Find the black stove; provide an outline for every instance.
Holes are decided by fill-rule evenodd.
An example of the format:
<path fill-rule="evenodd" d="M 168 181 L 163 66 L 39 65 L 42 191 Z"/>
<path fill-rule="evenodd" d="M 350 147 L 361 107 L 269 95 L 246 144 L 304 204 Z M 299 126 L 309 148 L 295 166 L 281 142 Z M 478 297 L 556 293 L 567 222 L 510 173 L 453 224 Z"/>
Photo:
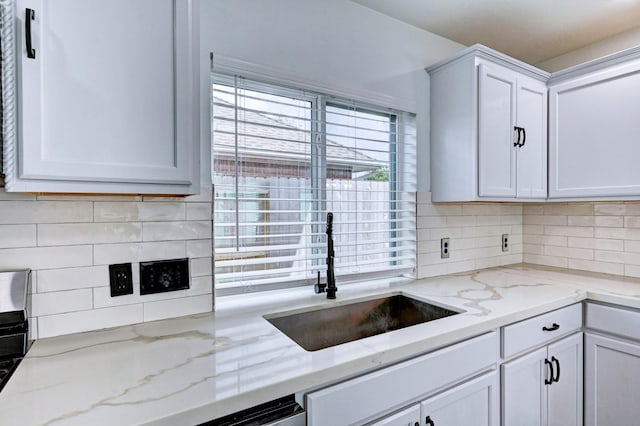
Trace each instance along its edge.
<path fill-rule="evenodd" d="M 30 276 L 30 270 L 0 272 L 0 391 L 2 390 L 26 353 L 29 345 L 28 336 L 28 320 L 26 299 Z"/>

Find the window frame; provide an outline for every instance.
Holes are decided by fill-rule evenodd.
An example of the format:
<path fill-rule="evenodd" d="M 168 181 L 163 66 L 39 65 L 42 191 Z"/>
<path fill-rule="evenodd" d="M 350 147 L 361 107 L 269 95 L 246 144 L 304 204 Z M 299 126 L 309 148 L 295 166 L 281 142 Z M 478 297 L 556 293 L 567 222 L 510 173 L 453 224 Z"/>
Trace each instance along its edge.
<path fill-rule="evenodd" d="M 278 83 L 256 81 L 252 78 L 244 78 L 240 76 L 212 71 L 210 81 L 210 94 L 213 120 L 214 85 L 219 84 L 233 88 L 238 86 L 238 80 L 242 79 L 242 88 L 267 94 L 286 97 L 311 103 L 311 176 L 310 181 L 312 197 L 312 234 L 318 238 L 319 243 L 322 239 L 320 230 L 324 219 L 318 216 L 326 214 L 327 208 L 326 186 L 327 176 L 327 162 L 326 149 L 327 145 L 326 124 L 327 106 L 390 117 L 390 134 L 395 134 L 395 141 L 389 141 L 390 152 L 389 157 L 389 206 L 390 211 L 389 224 L 393 229 L 388 231 L 391 239 L 397 237 L 397 191 L 404 191 L 397 185 L 404 182 L 398 178 L 405 164 L 398 161 L 398 146 L 404 143 L 404 112 L 389 108 L 372 105 L 368 103 L 294 88 Z M 214 274 L 214 287 L 216 296 L 221 296 L 238 294 L 240 288 L 242 293 L 259 292 L 287 288 L 309 286 L 315 284 L 316 278 L 292 278 L 288 281 L 255 285 L 240 283 L 236 285 L 226 282 L 224 288 L 217 288 Z M 417 266 L 417 230 L 414 230 L 414 262 L 405 268 L 386 271 L 370 272 L 343 273 L 338 276 L 342 284 L 349 284 L 379 278 L 409 276 L 414 279 Z M 214 170 L 213 139 L 212 137 L 211 174 L 213 180 Z M 324 263 L 323 259 L 312 259 L 312 266 Z M 311 250 L 316 254 L 325 252 L 319 247 L 315 246 Z M 214 272 L 215 270 L 215 233 L 214 231 L 213 252 Z M 389 250 L 391 257 L 397 257 L 400 250 Z M 390 248 L 397 248 L 397 241 L 390 241 Z M 416 217 L 416 206 L 414 202 L 413 216 Z M 215 187 L 214 189 L 214 214 L 215 218 Z M 390 265 L 397 261 L 389 260 Z M 236 198 L 237 196 L 237 178 L 236 180 Z"/>

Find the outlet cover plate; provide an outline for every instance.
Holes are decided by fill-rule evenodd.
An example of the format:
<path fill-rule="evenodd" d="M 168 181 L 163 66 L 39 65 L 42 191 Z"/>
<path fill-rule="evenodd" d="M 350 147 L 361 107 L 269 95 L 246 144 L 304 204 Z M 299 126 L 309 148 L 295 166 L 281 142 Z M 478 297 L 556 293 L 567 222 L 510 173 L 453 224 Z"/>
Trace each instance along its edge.
<path fill-rule="evenodd" d="M 189 262 L 187 258 L 184 259 L 167 260 L 144 262 L 140 262 L 140 294 L 143 295 L 189 289 Z"/>
<path fill-rule="evenodd" d="M 449 258 L 450 252 L 450 239 L 448 238 L 442 238 L 441 241 L 441 258 L 445 259 Z"/>
<path fill-rule="evenodd" d="M 509 235 L 507 234 L 502 234 L 502 252 L 508 252 L 509 250 Z"/>
<path fill-rule="evenodd" d="M 131 263 L 124 263 L 122 264 L 113 264 L 109 265 L 109 275 L 110 281 L 111 297 L 133 294 L 132 270 Z"/>

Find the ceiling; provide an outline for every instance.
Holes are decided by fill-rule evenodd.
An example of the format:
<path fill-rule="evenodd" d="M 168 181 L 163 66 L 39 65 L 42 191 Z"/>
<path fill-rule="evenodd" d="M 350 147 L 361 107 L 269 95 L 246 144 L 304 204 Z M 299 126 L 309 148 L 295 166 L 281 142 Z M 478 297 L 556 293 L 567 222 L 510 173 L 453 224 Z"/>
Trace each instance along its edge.
<path fill-rule="evenodd" d="M 532 64 L 536 64 L 618 34 L 640 27 L 640 0 L 352 0 L 355 2 L 405 22 L 465 45 L 480 43 Z"/>

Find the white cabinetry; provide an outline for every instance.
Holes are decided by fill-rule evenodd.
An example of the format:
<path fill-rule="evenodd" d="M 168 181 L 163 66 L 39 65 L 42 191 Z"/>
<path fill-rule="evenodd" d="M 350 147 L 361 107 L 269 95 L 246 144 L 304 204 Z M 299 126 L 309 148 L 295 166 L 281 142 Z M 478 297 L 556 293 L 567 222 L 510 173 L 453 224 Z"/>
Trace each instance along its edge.
<path fill-rule="evenodd" d="M 502 421 L 504 426 L 549 425 L 565 426 L 572 425 L 582 425 L 583 389 L 582 377 L 583 365 L 583 335 L 579 331 L 582 317 L 580 305 L 575 305 L 503 328 L 503 354 L 510 354 L 508 343 L 513 339 L 522 341 L 521 337 L 534 334 L 529 344 L 532 349 L 541 344 L 547 344 L 506 362 L 501 367 Z M 540 320 L 548 321 L 546 341 L 540 341 L 532 331 L 540 327 Z M 555 340 L 568 332 L 573 334 L 559 340 Z"/>
<path fill-rule="evenodd" d="M 492 372 L 478 378 L 464 383 L 448 391 L 435 396 L 421 403 L 421 425 L 428 426 L 448 426 L 465 425 L 488 426 L 497 426 L 499 422 L 498 414 L 499 398 L 498 380 L 496 372 Z"/>
<path fill-rule="evenodd" d="M 547 73 L 477 44 L 454 57 L 427 69 L 430 75 L 431 145 L 431 167 L 432 201 L 523 200 L 529 199 L 542 200 L 547 197 Z"/>
<path fill-rule="evenodd" d="M 6 185 L 8 191 L 49 192 L 193 194 L 199 191 L 199 169 L 198 33 L 196 0 L 17 0 L 18 90 L 18 149 L 12 153 L 12 166 L 7 170 Z M 31 46 L 36 57 L 27 56 L 27 20 L 30 25 Z"/>
<path fill-rule="evenodd" d="M 588 330 L 585 340 L 585 426 L 624 425 L 636 425 L 640 416 L 640 405 L 638 401 L 640 390 L 640 311 L 631 310 L 587 303 L 586 326 Z M 612 334 L 605 337 L 599 333 Z"/>
<path fill-rule="evenodd" d="M 640 99 L 637 95 L 640 84 L 640 49 L 634 49 L 554 74 L 549 84 L 549 198 L 571 198 L 640 197 L 640 168 L 637 163 L 640 156 L 640 121 L 637 116 L 640 106 Z"/>
<path fill-rule="evenodd" d="M 446 392 L 423 402 L 422 409 L 427 411 L 420 425 L 425 426 L 425 416 L 441 416 L 445 419 L 454 418 L 452 412 L 458 404 L 470 404 L 474 413 L 480 416 L 473 423 L 497 425 L 497 384 L 496 371 L 498 342 L 497 333 L 492 332 L 392 366 L 331 386 L 306 394 L 307 425 L 311 426 L 363 424 L 377 419 L 380 424 L 404 425 L 405 415 L 399 415 L 397 423 L 394 419 L 397 411 L 413 406 L 428 396 Z M 489 373 L 480 380 L 471 380 L 467 386 L 464 382 L 484 373 Z M 483 423 L 485 418 L 494 423 Z M 439 426 L 449 424 L 443 421 Z M 450 388 L 455 388 L 450 392 L 445 391 Z"/>
<path fill-rule="evenodd" d="M 417 403 L 415 405 L 383 418 L 370 424 L 370 426 L 420 426 L 420 407 Z"/>

